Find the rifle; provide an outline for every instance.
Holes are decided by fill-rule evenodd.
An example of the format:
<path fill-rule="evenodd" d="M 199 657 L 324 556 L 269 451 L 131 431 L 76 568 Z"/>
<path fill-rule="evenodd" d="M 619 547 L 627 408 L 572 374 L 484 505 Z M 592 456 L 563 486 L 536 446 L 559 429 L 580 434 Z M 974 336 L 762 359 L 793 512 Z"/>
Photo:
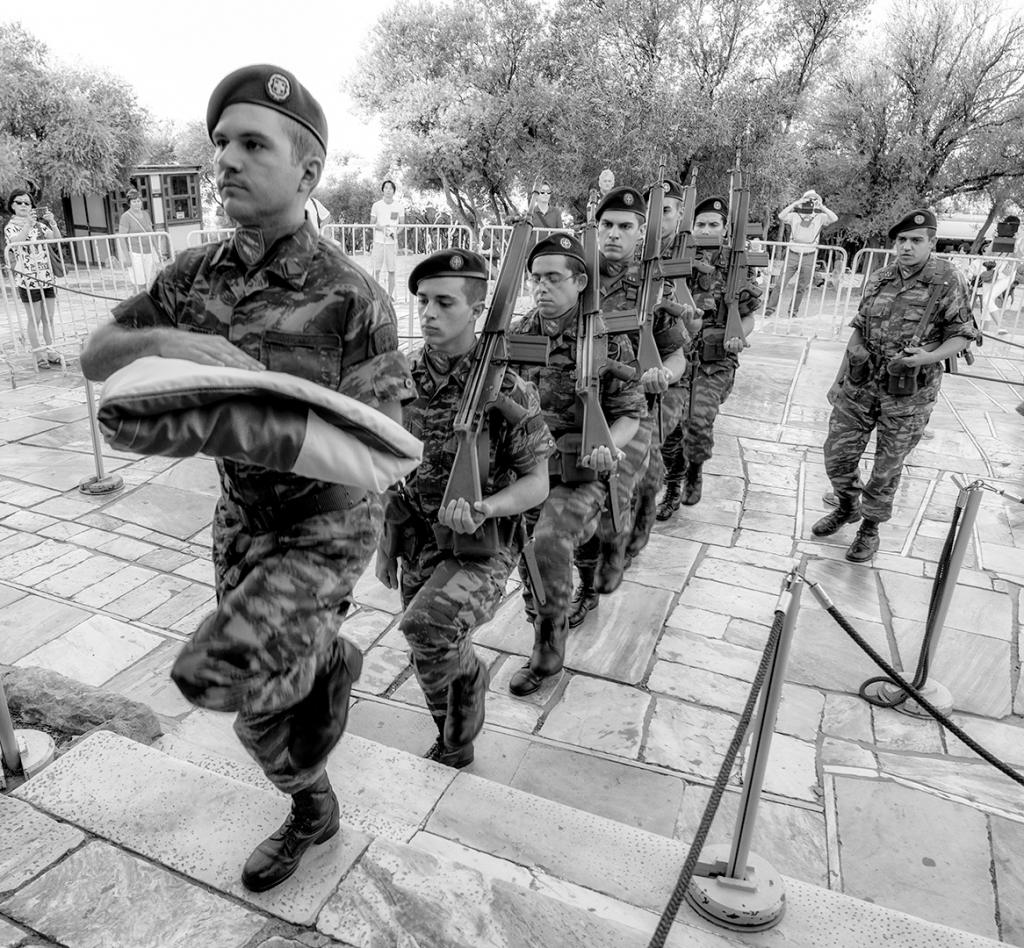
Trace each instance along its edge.
<path fill-rule="evenodd" d="M 500 392 L 509 360 L 505 336 L 515 307 L 527 255 L 531 246 L 532 226 L 523 220 L 514 226 L 509 246 L 504 256 L 483 329 L 470 357 L 473 361 L 453 427 L 457 443 L 456 454 L 442 501 L 442 508 L 457 499 L 465 499 L 471 506 L 482 499 L 482 490 L 488 479 L 490 458 L 490 418 L 492 410 L 497 410 L 513 425 L 524 417 L 526 411 Z M 457 556 L 481 558 L 492 555 L 502 547 L 496 518 L 487 518 L 473 534 L 457 533 L 439 524 L 433 526 L 439 549 L 452 549 Z"/>
<path fill-rule="evenodd" d="M 679 236 L 671 249 L 676 253 L 671 258 L 662 261 L 662 276 L 673 283 L 673 294 L 677 302 L 696 311 L 695 304 L 685 278 L 692 276 L 696 255 L 696 244 L 692 233 L 696 202 L 696 184 L 697 167 L 693 166 L 689 182 L 684 188 L 684 200 L 680 219 Z"/>
<path fill-rule="evenodd" d="M 705 361 L 715 361 L 724 358 L 727 352 L 724 343 L 732 339 L 744 339 L 739 308 L 739 294 L 745 287 L 749 268 L 769 266 L 769 257 L 766 251 L 753 252 L 746 249 L 750 234 L 749 213 L 750 187 L 750 172 L 737 167 L 733 172 L 728 224 L 723 249 L 728 257 L 725 290 L 720 305 L 726 307 L 726 326 L 721 340 L 705 336 Z M 713 352 L 707 352 L 709 341 Z"/>
<path fill-rule="evenodd" d="M 636 376 L 633 367 L 607 358 L 608 331 L 603 322 L 600 310 L 600 261 L 596 223 L 586 225 L 583 237 L 584 255 L 587 262 L 588 284 L 584 291 L 577 322 L 576 395 L 582 418 L 582 429 L 579 436 L 567 435 L 560 439 L 567 450 L 563 451 L 563 472 L 573 461 L 575 481 L 597 480 L 596 471 L 580 468 L 575 462 L 576 458 L 588 456 L 597 447 L 604 446 L 614 453 L 616 448 L 600 402 L 600 384 L 602 375 L 608 374 L 625 381 Z M 623 513 L 620 509 L 616 490 L 617 476 L 614 471 L 601 477 L 608 483 L 608 504 L 613 528 L 618 534 L 623 528 Z"/>

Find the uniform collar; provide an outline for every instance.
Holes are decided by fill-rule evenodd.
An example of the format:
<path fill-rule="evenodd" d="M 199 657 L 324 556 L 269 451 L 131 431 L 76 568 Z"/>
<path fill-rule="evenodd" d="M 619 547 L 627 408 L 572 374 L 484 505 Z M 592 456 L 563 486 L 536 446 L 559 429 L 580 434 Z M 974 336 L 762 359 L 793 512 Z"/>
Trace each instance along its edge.
<path fill-rule="evenodd" d="M 278 240 L 265 254 L 258 268 L 266 273 L 275 275 L 295 289 L 301 289 L 304 284 L 318 244 L 319 235 L 307 219 L 295 231 Z M 212 265 L 217 269 L 229 267 L 244 270 L 248 269 L 235 248 L 233 238 L 221 243 L 214 254 Z"/>
<path fill-rule="evenodd" d="M 424 346 L 420 351 L 413 367 L 413 373 L 420 386 L 425 379 L 430 378 L 435 390 L 444 384 L 447 379 L 461 380 L 467 376 L 472 362 L 470 357 L 477 346 L 465 353 L 454 355 Z"/>

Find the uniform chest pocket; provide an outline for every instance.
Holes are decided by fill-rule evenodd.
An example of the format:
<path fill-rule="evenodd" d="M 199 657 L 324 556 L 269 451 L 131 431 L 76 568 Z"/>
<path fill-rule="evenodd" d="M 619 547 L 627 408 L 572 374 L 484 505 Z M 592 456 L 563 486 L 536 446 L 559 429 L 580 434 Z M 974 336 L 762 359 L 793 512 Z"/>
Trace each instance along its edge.
<path fill-rule="evenodd" d="M 342 346 L 340 337 L 333 334 L 307 334 L 267 330 L 262 337 L 262 361 L 269 370 L 282 372 L 312 381 L 334 390 L 338 388 L 341 378 Z"/>

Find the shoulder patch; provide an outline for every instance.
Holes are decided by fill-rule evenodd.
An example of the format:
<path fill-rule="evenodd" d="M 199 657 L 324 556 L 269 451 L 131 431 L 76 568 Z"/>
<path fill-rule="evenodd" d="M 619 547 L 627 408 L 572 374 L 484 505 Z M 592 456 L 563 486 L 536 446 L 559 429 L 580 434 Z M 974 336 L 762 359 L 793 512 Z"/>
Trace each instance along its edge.
<path fill-rule="evenodd" d="M 398 347 L 398 337 L 396 325 L 386 325 L 375 330 L 372 336 L 372 342 L 375 353 L 379 353 L 396 350 Z"/>

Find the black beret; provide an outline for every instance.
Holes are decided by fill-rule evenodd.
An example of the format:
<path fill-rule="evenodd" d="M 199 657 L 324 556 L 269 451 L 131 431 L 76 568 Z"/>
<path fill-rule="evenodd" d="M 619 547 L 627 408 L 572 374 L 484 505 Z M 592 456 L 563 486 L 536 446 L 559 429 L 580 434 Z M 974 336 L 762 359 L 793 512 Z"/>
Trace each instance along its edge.
<path fill-rule="evenodd" d="M 528 255 L 527 264 L 528 270 L 536 257 L 562 255 L 579 260 L 585 267 L 586 261 L 584 250 L 580 241 L 571 235 L 563 233 L 553 234 L 537 243 Z"/>
<path fill-rule="evenodd" d="M 720 214 L 724 221 L 728 219 L 728 202 L 724 197 L 718 196 L 714 196 L 703 199 L 695 206 L 694 213 L 695 217 L 703 213 L 715 213 Z"/>
<path fill-rule="evenodd" d="M 647 212 L 646 202 L 641 194 L 635 189 L 628 187 L 619 187 L 611 190 L 599 203 L 595 213 L 595 219 L 600 220 L 605 211 L 626 211 L 645 216 Z"/>
<path fill-rule="evenodd" d="M 665 190 L 666 197 L 673 198 L 680 201 L 685 201 L 685 193 L 682 185 L 678 182 L 667 179 L 661 183 Z M 645 198 L 649 200 L 651 191 L 655 185 L 652 184 L 647 187 L 644 194 Z"/>
<path fill-rule="evenodd" d="M 890 239 L 894 239 L 898 234 L 908 230 L 923 228 L 937 229 L 937 222 L 934 213 L 926 208 L 919 208 L 911 211 L 889 229 L 888 235 Z"/>
<path fill-rule="evenodd" d="M 206 119 L 208 132 L 212 138 L 213 130 L 227 106 L 242 103 L 263 106 L 274 110 L 298 122 L 313 134 L 326 151 L 327 147 L 327 123 L 321 106 L 293 74 L 277 66 L 262 64 L 244 67 L 233 72 L 221 80 L 210 97 Z"/>
<path fill-rule="evenodd" d="M 486 281 L 488 277 L 488 267 L 483 257 L 476 253 L 466 250 L 447 250 L 434 253 L 416 265 L 411 272 L 408 279 L 409 292 L 415 294 L 421 281 L 425 279 L 447 277 L 462 277 L 470 279 L 480 279 Z"/>

